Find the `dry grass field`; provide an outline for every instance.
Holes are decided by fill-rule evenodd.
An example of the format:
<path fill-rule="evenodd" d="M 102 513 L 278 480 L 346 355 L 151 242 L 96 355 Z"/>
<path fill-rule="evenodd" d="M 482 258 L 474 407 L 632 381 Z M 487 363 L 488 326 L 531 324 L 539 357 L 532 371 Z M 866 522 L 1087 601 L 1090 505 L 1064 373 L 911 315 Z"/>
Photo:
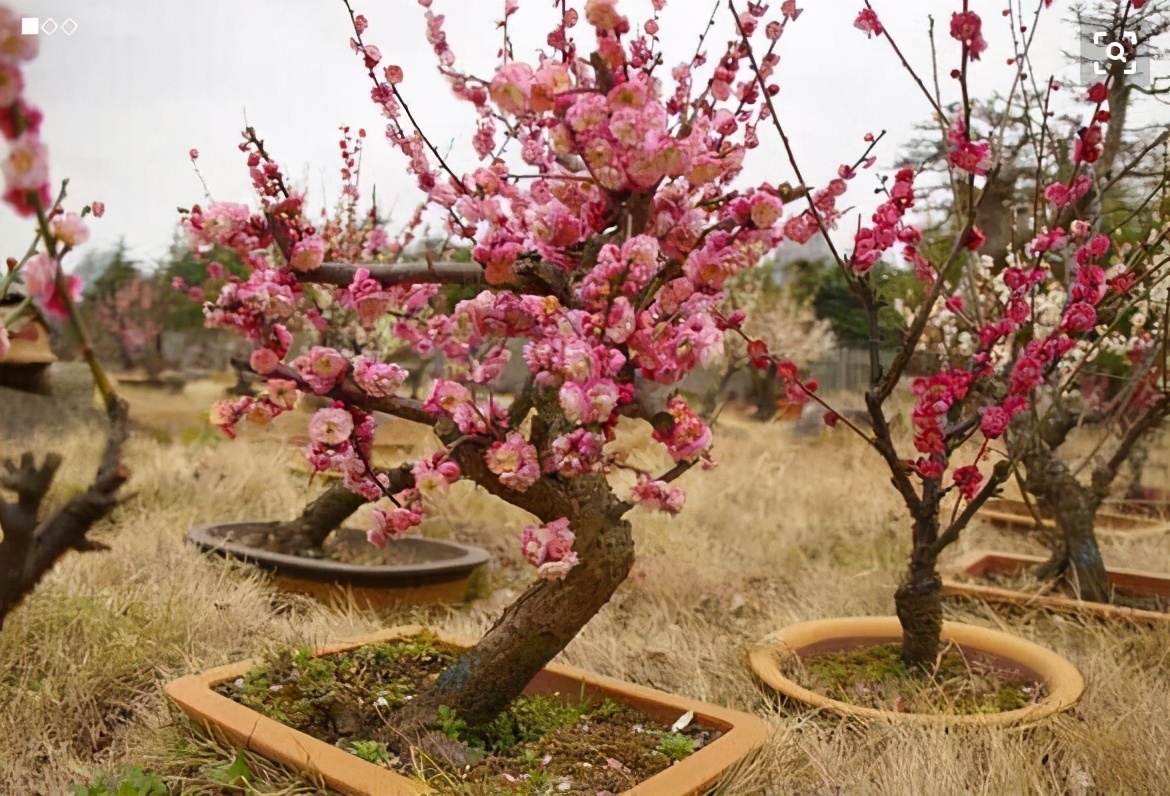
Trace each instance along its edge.
<path fill-rule="evenodd" d="M 884 726 L 847 721 L 780 703 L 753 681 L 745 653 L 754 640 L 786 624 L 821 617 L 893 613 L 892 591 L 907 548 L 908 524 L 876 456 L 840 431 L 812 439 L 795 439 L 786 426 L 729 421 L 717 429 L 717 470 L 684 475 L 689 504 L 675 519 L 638 511 L 633 514 L 639 557 L 633 576 L 563 655 L 565 661 L 609 675 L 757 713 L 775 728 L 769 744 L 755 760 L 722 786 L 720 793 L 1025 794 L 1170 794 L 1170 625 L 1152 629 L 1097 625 L 1036 613 L 1005 614 L 975 603 L 948 605 L 948 618 L 1009 630 L 1059 651 L 1082 669 L 1088 685 L 1084 700 L 1071 712 L 1032 728 L 951 730 Z M 0 794 L 61 794 L 101 770 L 136 765 L 157 772 L 175 794 L 243 793 L 220 783 L 236 752 L 202 736 L 168 705 L 161 688 L 174 677 L 259 653 L 276 644 L 318 644 L 409 621 L 460 632 L 480 631 L 532 573 L 519 565 L 516 534 L 526 517 L 473 488 L 458 490 L 427 524 L 425 532 L 477 541 L 495 555 L 495 593 L 465 607 L 406 610 L 381 615 L 331 609 L 277 592 L 264 578 L 245 568 L 198 554 L 182 540 L 185 530 L 198 521 L 291 517 L 319 487 L 290 472 L 280 434 L 251 433 L 233 443 L 182 431 L 199 427 L 199 393 L 182 412 L 164 406 L 168 435 L 139 433 L 127 449 L 134 495 L 96 534 L 112 551 L 68 557 L 0 632 Z M 58 503 L 87 481 L 101 442 L 92 431 L 39 436 L 37 448 L 70 454 L 53 493 Z M 1133 542 L 1102 540 L 1107 563 L 1170 571 L 1170 537 Z M 323 794 L 313 782 L 248 755 L 255 794 Z M 985 546 L 1041 553 L 1027 538 L 975 524 L 947 557 Z M 149 426 L 150 399 L 135 414 Z M 11 442 L 0 439 L 0 453 L 12 453 Z"/>

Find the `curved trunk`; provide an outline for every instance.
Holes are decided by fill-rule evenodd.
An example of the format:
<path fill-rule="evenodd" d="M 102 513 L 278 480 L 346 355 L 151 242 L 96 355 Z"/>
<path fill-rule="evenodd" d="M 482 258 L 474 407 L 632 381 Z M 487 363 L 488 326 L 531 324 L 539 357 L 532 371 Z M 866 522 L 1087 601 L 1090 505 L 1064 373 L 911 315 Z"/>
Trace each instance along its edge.
<path fill-rule="evenodd" d="M 426 748 L 427 729 L 436 723 L 439 706 L 446 706 L 471 727 L 490 721 L 511 703 L 545 665 L 560 653 L 607 601 L 627 576 L 633 563 L 634 548 L 630 525 L 621 515 L 627 507 L 612 496 L 603 475 L 579 476 L 564 485 L 564 499 L 580 562 L 560 581 L 540 580 L 507 608 L 483 638 L 406 707 L 396 713 L 382 740 L 397 749 L 423 742 Z"/>
<path fill-rule="evenodd" d="M 295 519 L 278 525 L 271 531 L 270 544 L 275 551 L 294 554 L 305 550 L 320 548 L 328 536 L 365 503 L 366 499 L 344 487 L 340 482 L 336 482 L 305 508 L 301 515 Z"/>
<path fill-rule="evenodd" d="M 1060 533 L 1060 541 L 1050 560 L 1037 571 L 1037 575 L 1047 574 L 1051 577 L 1063 575 L 1073 590 L 1081 599 L 1096 602 L 1109 602 L 1110 594 L 1105 568 L 1093 530 L 1097 501 L 1090 493 L 1080 499 L 1056 505 L 1054 512 L 1056 525 Z M 1077 490 L 1089 493 L 1088 489 L 1076 483 Z"/>
<path fill-rule="evenodd" d="M 1037 577 L 1047 579 L 1064 576 L 1081 599 L 1098 602 L 1109 602 L 1108 580 L 1093 529 L 1100 499 L 1092 487 L 1081 484 L 1064 463 L 1055 457 L 1047 445 L 1037 439 L 1024 456 L 1026 471 L 1025 485 L 1028 491 L 1043 501 L 1051 510 L 1058 534 L 1052 557 L 1035 571 Z"/>

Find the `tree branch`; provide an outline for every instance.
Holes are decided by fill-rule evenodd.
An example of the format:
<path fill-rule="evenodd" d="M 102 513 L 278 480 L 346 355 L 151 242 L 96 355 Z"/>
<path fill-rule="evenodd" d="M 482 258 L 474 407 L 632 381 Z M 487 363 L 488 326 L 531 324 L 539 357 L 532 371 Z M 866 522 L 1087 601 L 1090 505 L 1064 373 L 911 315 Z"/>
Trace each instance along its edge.
<path fill-rule="evenodd" d="M 944 549 L 955 541 L 963 529 L 968 525 L 975 515 L 992 496 L 999 491 L 999 487 L 1009 478 L 1012 467 L 1011 461 L 1001 461 L 996 464 L 988 481 L 976 496 L 970 501 L 962 512 L 950 524 L 946 529 L 931 545 L 928 554 L 935 559 Z"/>
<path fill-rule="evenodd" d="M 440 261 L 436 262 L 410 261 L 389 264 L 385 263 L 367 263 L 326 262 L 311 271 L 297 274 L 299 281 L 308 283 L 325 284 L 343 287 L 351 285 L 357 268 L 366 268 L 370 273 L 370 277 L 384 287 L 420 284 L 444 284 L 488 287 L 483 266 L 473 262 Z M 556 294 L 553 287 L 537 276 L 521 273 L 513 284 L 493 286 L 511 289 L 519 293 L 544 296 Z"/>
<path fill-rule="evenodd" d="M 1122 464 L 1126 461 L 1134 446 L 1145 434 L 1152 430 L 1164 420 L 1170 412 L 1170 395 L 1164 393 L 1159 400 L 1152 406 L 1134 423 L 1128 428 L 1118 446 L 1108 461 L 1094 469 L 1092 477 L 1093 489 L 1101 499 L 1105 497 Z"/>
<path fill-rule="evenodd" d="M 384 287 L 409 284 L 429 283 L 433 284 L 486 285 L 483 267 L 473 262 L 411 262 L 389 264 L 381 263 L 368 264 L 337 262 L 326 262 L 309 272 L 297 274 L 299 281 L 346 287 L 351 284 L 355 272 L 359 267 L 369 270 L 371 277 Z"/>
<path fill-rule="evenodd" d="M 128 404 L 115 395 L 108 406 L 109 426 L 106 446 L 96 476 L 85 492 L 73 498 L 55 514 L 43 522 L 31 533 L 21 533 L 26 529 L 21 518 L 30 507 L 39 506 L 60 463 L 60 457 L 50 454 L 40 469 L 32 467 L 32 454 L 25 454 L 20 468 L 9 466 L 2 483 L 18 492 L 16 524 L 10 524 L 13 519 L 12 504 L 6 504 L 5 537 L 0 547 L 0 628 L 8 613 L 31 591 L 62 556 L 71 549 L 82 551 L 101 548 L 86 539 L 86 535 L 95 523 L 109 514 L 118 503 L 116 493 L 129 477 L 129 471 L 120 462 L 121 449 L 128 435 Z"/>

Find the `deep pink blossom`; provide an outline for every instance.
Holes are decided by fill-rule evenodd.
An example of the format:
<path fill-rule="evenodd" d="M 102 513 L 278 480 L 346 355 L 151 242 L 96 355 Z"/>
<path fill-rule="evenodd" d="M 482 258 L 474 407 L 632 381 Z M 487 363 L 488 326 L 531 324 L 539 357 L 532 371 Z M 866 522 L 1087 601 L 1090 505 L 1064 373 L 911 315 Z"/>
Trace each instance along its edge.
<path fill-rule="evenodd" d="M 950 25 L 950 35 L 966 46 L 969 57 L 973 60 L 979 60 L 982 52 L 986 49 L 987 45 L 981 34 L 981 19 L 975 11 L 953 12 Z"/>
<path fill-rule="evenodd" d="M 973 500 L 978 492 L 984 477 L 977 467 L 970 465 L 956 468 L 952 475 L 954 484 L 964 498 L 968 500 Z"/>
<path fill-rule="evenodd" d="M 65 297 L 58 289 L 58 263 L 44 253 L 38 253 L 25 262 L 19 273 L 29 297 L 49 316 L 56 319 L 65 319 L 68 315 Z M 80 301 L 83 287 L 80 277 L 74 275 L 62 275 L 61 278 L 65 285 L 70 299 L 74 302 Z"/>
<path fill-rule="evenodd" d="M 885 31 L 881 24 L 875 11 L 867 7 L 859 13 L 854 23 L 854 27 L 866 32 L 868 36 L 880 35 Z"/>

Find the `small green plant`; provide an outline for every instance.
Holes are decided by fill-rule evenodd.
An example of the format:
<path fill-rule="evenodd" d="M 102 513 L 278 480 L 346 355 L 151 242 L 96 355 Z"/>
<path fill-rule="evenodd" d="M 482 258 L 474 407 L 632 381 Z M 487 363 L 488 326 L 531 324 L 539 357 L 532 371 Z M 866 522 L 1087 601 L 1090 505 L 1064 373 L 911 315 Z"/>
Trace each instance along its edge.
<path fill-rule="evenodd" d="M 468 728 L 466 722 L 456 716 L 454 710 L 445 705 L 438 708 L 439 728 L 439 732 L 454 742 L 461 742 Z"/>
<path fill-rule="evenodd" d="M 254 775 L 247 763 L 243 750 L 237 749 L 233 760 L 230 765 L 214 767 L 204 771 L 205 775 L 213 781 L 219 784 L 235 787 L 246 786 L 254 780 Z"/>
<path fill-rule="evenodd" d="M 694 749 L 692 740 L 683 734 L 675 732 L 666 732 L 661 735 L 656 750 L 673 761 L 680 761 L 693 753 Z"/>
<path fill-rule="evenodd" d="M 378 764 L 384 763 L 390 761 L 390 755 L 384 743 L 370 740 L 364 741 L 359 740 L 351 742 L 349 750 L 350 752 L 361 759 L 371 763 Z"/>
<path fill-rule="evenodd" d="M 89 785 L 75 785 L 71 790 L 71 796 L 167 796 L 168 790 L 158 775 L 144 770 L 136 766 L 131 766 L 116 774 L 99 772 Z"/>

